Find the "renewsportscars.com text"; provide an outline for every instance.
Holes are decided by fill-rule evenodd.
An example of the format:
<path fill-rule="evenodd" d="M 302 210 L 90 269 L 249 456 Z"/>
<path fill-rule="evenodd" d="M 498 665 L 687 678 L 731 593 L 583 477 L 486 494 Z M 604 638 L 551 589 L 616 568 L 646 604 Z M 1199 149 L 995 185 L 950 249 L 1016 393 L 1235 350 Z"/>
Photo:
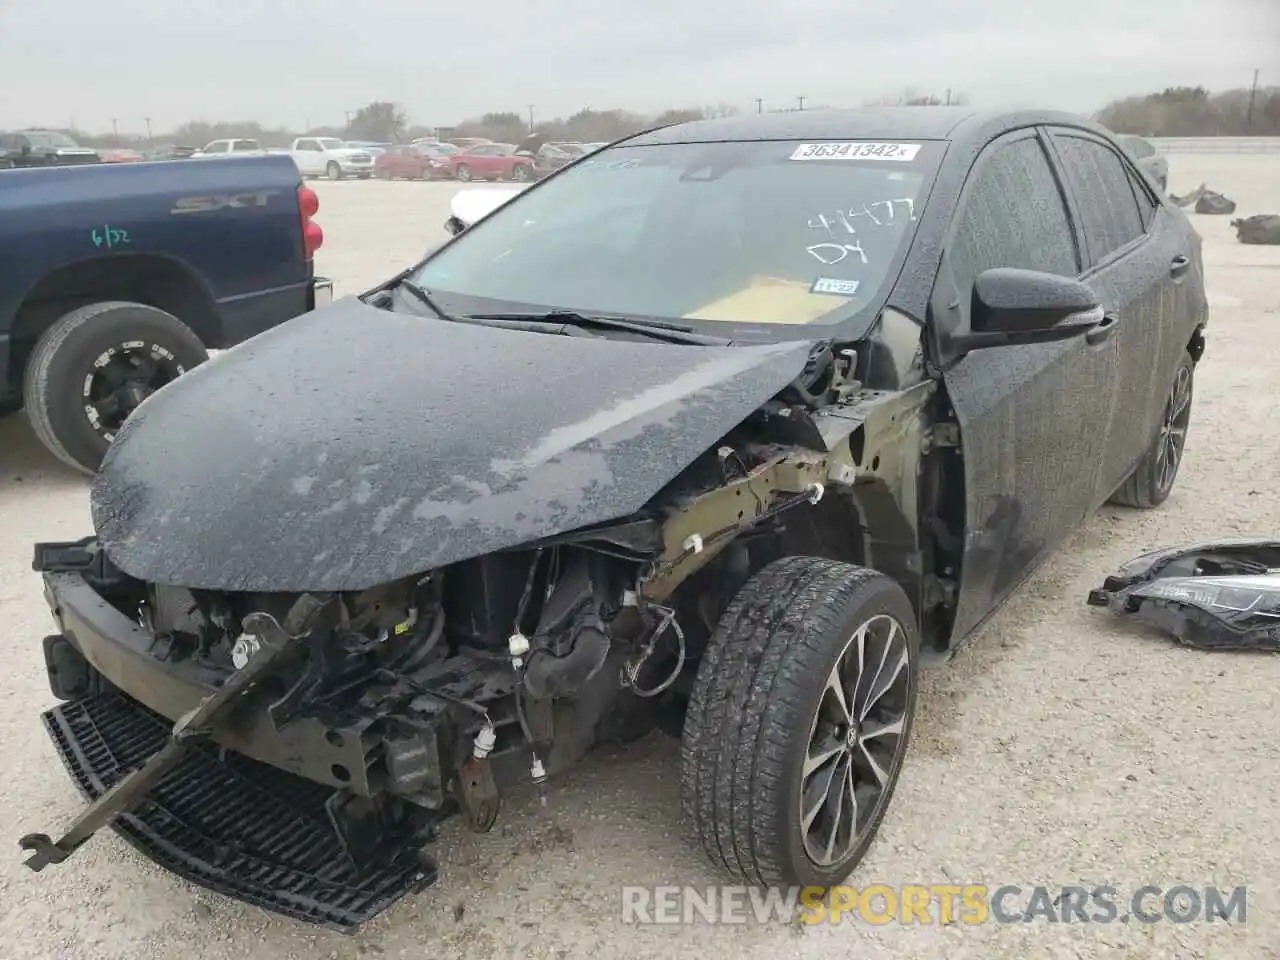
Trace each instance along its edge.
<path fill-rule="evenodd" d="M 838 923 L 976 925 L 988 924 L 1063 923 L 1091 924 L 1140 923 L 1247 922 L 1247 887 L 1224 888 L 1183 884 L 1167 886 L 1140 885 L 1127 892 L 1113 886 L 1078 886 L 954 884 L 917 884 L 894 886 L 875 884 L 866 886 L 768 888 L 740 886 L 685 887 L 681 886 L 629 887 L 622 888 L 622 922 L 630 924 L 720 924 L 771 923 L 834 924 Z"/>

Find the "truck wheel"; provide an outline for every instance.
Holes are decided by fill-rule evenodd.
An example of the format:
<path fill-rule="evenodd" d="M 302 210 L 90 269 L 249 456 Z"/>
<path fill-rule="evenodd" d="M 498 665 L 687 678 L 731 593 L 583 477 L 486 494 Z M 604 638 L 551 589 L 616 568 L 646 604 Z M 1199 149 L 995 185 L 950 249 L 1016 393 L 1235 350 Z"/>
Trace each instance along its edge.
<path fill-rule="evenodd" d="M 875 571 L 825 559 L 792 556 L 768 565 L 747 582 L 721 617 L 700 664 L 685 720 L 681 761 L 682 809 L 691 834 L 712 860 L 738 879 L 753 883 L 828 887 L 845 879 L 869 849 L 892 796 L 910 734 L 918 687 L 919 641 L 912 605 L 898 584 Z"/>
<path fill-rule="evenodd" d="M 340 166 L 335 162 L 330 162 L 326 168 L 326 174 L 329 180 L 334 180 L 334 181 L 342 179 L 342 172 Z"/>
<path fill-rule="evenodd" d="M 28 362 L 24 379 L 24 405 L 37 438 L 62 461 L 89 474 L 95 471 L 123 422 L 146 397 L 209 357 L 203 344 L 192 330 L 168 313 L 144 304 L 113 301 L 85 305 L 59 318 L 39 339 Z"/>
<path fill-rule="evenodd" d="M 1183 353 L 1168 394 L 1159 429 L 1135 470 L 1124 483 L 1110 498 L 1110 503 L 1144 509 L 1156 508 L 1167 500 L 1175 483 L 1183 455 L 1192 406 L 1194 378 L 1194 362 L 1190 354 Z"/>

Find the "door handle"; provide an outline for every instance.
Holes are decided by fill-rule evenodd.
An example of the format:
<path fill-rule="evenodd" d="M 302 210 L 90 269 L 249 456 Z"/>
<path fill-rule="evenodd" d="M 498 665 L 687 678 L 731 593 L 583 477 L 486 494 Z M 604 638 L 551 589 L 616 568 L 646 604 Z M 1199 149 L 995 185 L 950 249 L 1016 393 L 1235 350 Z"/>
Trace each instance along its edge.
<path fill-rule="evenodd" d="M 1088 345 L 1093 346 L 1103 343 L 1115 333 L 1119 323 L 1119 318 L 1109 313 L 1098 323 L 1086 331 L 1085 338 Z"/>
<path fill-rule="evenodd" d="M 1188 256 L 1180 254 L 1172 258 L 1170 269 L 1171 276 L 1175 277 L 1179 277 L 1187 271 L 1191 264 L 1191 260 Z"/>

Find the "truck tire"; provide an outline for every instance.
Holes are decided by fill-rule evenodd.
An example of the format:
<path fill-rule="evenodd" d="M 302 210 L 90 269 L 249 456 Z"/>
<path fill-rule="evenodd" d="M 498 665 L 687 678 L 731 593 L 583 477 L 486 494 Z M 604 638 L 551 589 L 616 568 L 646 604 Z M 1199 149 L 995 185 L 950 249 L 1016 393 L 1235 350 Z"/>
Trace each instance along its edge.
<path fill-rule="evenodd" d="M 338 163 L 331 161 L 326 168 L 326 175 L 329 180 L 334 181 L 341 180 L 343 177 L 342 171 Z"/>
<path fill-rule="evenodd" d="M 28 361 L 24 379 L 24 406 L 37 438 L 64 463 L 87 473 L 95 472 L 124 419 L 149 395 L 209 357 L 199 337 L 176 317 L 154 307 L 131 302 L 113 301 L 89 304 L 72 311 L 55 321 L 37 342 Z"/>
<path fill-rule="evenodd" d="M 1109 499 L 1112 504 L 1150 510 L 1159 506 L 1167 500 L 1176 481 L 1184 451 L 1187 432 L 1189 427 L 1193 395 L 1195 363 L 1190 353 L 1184 353 L 1175 372 L 1158 430 L 1135 470 Z"/>
<path fill-rule="evenodd" d="M 746 583 L 719 620 L 699 667 L 685 720 L 681 759 L 682 811 L 691 837 L 718 866 L 747 883 L 830 887 L 845 879 L 869 849 L 892 796 L 910 735 L 919 677 L 919 639 L 912 606 L 898 584 L 873 570 L 824 559 L 790 556 L 766 566 Z"/>

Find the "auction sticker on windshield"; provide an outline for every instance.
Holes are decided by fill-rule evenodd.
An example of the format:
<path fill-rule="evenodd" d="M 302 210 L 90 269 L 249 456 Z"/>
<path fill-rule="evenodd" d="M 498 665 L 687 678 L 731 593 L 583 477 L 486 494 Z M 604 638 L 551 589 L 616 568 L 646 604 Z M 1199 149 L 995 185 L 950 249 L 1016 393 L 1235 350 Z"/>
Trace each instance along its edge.
<path fill-rule="evenodd" d="M 795 160 L 886 160 L 908 162 L 913 161 L 921 148 L 921 144 L 900 143 L 853 142 L 801 143 L 788 159 Z"/>
<path fill-rule="evenodd" d="M 814 281 L 810 288 L 811 293 L 838 295 L 850 297 L 856 295 L 860 281 L 821 277 Z"/>

